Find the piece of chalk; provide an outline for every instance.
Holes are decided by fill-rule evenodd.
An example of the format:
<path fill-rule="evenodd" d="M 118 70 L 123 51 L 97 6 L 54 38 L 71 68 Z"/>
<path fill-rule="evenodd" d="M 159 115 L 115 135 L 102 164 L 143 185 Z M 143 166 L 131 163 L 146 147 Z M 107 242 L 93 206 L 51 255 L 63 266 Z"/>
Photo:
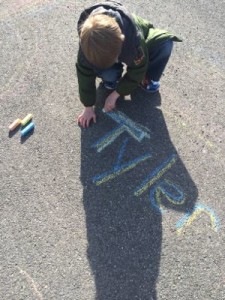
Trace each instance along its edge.
<path fill-rule="evenodd" d="M 32 122 L 26 126 L 22 131 L 21 129 L 21 137 L 24 137 L 25 136 L 33 130 L 34 130 L 35 126 L 36 125 Z"/>
<path fill-rule="evenodd" d="M 24 126 L 33 118 L 33 115 L 31 114 L 29 114 L 21 121 L 21 125 Z"/>
<path fill-rule="evenodd" d="M 19 119 L 16 119 L 13 123 L 9 125 L 9 131 L 13 131 L 15 128 L 21 124 L 21 119 L 17 118 Z"/>

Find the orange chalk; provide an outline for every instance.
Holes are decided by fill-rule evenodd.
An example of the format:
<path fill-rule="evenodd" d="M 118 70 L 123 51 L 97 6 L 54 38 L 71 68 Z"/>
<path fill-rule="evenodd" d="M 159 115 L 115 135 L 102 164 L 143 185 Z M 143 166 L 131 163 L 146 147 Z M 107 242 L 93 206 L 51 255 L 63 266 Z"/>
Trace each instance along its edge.
<path fill-rule="evenodd" d="M 13 131 L 15 128 L 21 124 L 21 119 L 16 119 L 11 125 L 10 123 L 9 130 L 9 131 Z"/>

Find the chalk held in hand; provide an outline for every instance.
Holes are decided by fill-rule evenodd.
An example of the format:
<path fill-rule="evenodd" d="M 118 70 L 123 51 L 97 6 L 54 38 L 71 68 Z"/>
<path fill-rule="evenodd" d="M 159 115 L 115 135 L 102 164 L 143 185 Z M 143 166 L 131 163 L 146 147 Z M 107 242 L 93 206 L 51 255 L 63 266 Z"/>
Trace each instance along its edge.
<path fill-rule="evenodd" d="M 17 118 L 19 119 L 16 119 L 12 124 L 11 123 L 9 127 L 9 131 L 14 131 L 12 130 L 16 129 L 16 126 L 17 128 L 20 124 L 21 126 L 21 119 Z"/>
<path fill-rule="evenodd" d="M 33 115 L 31 114 L 29 114 L 21 121 L 21 125 L 24 126 L 33 118 Z"/>
<path fill-rule="evenodd" d="M 22 131 L 21 129 L 21 137 L 23 137 L 30 133 L 33 129 L 34 131 L 35 125 L 32 121 L 30 124 L 26 126 Z"/>

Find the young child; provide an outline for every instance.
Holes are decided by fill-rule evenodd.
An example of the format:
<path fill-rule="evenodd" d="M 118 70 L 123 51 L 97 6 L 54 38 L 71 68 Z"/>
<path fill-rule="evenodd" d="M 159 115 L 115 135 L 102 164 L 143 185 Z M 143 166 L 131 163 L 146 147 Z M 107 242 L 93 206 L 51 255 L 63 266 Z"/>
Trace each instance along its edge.
<path fill-rule="evenodd" d="M 96 122 L 96 115 L 94 109 L 96 98 L 96 77 L 101 78 L 104 86 L 112 91 L 106 99 L 104 107 L 105 111 L 107 112 L 115 108 L 117 99 L 121 96 L 129 95 L 135 89 L 140 86 L 148 92 L 153 93 L 158 91 L 160 86 L 159 80 L 165 68 L 171 54 L 173 45 L 173 41 L 182 41 L 175 36 L 167 31 L 155 28 L 150 22 L 135 15 L 131 15 L 123 5 L 114 1 L 106 1 L 94 5 L 84 10 L 81 14 L 78 23 L 78 31 L 80 42 L 76 66 L 78 79 L 80 99 L 84 106 L 84 111 L 78 116 L 78 123 L 83 127 L 88 127 L 91 121 Z M 126 72 L 122 78 L 124 64 L 127 66 Z"/>

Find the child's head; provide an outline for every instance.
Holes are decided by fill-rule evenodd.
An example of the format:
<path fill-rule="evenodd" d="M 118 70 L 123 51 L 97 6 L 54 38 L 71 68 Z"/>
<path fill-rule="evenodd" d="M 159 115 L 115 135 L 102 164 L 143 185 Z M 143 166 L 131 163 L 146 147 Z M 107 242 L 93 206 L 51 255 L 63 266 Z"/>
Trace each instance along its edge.
<path fill-rule="evenodd" d="M 101 69 L 105 69 L 113 65 L 117 60 L 122 48 L 124 37 L 118 24 L 115 19 L 109 16 L 102 14 L 90 15 L 86 20 L 85 20 L 80 29 L 80 42 L 81 48 L 87 60 L 95 66 Z"/>

